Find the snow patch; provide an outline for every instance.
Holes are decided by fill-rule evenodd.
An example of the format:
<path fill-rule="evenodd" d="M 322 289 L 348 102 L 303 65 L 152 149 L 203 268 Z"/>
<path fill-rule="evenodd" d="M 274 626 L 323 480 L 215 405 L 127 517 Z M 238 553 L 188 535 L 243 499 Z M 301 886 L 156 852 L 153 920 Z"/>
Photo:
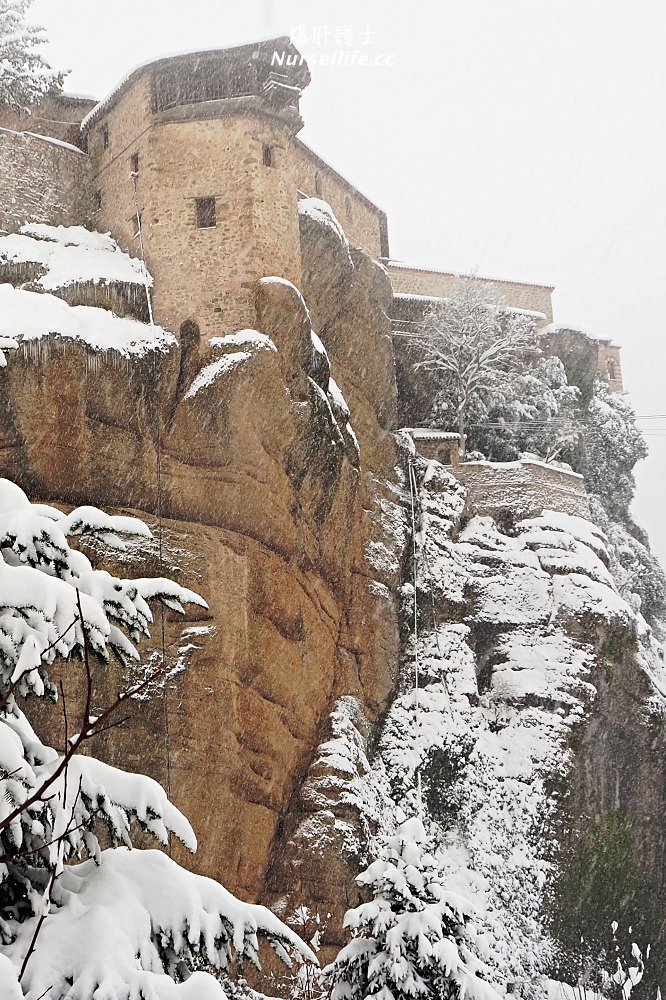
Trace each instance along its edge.
<path fill-rule="evenodd" d="M 23 342 L 37 341 L 52 334 L 63 338 L 77 340 L 96 350 L 113 350 L 127 357 L 141 357 L 154 350 L 165 352 L 177 343 L 175 336 L 158 326 L 152 327 L 129 318 L 120 318 L 105 310 L 88 306 L 70 306 L 61 299 L 47 293 L 31 292 L 15 288 L 9 284 L 1 284 L 0 289 L 0 336 L 15 338 Z"/>
<path fill-rule="evenodd" d="M 298 203 L 298 210 L 300 215 L 307 216 L 319 224 L 321 224 L 333 231 L 339 240 L 348 251 L 349 249 L 349 244 L 343 228 L 334 213 L 330 205 L 322 199 L 312 197 L 301 199 Z"/>
<path fill-rule="evenodd" d="M 107 283 L 116 282 L 146 286 L 152 285 L 152 278 L 140 259 L 131 257 L 120 249 L 110 235 L 89 231 L 81 226 L 70 227 L 29 224 L 22 227 L 20 233 L 0 237 L 0 262 L 17 264 L 34 263 L 45 269 L 45 273 L 35 282 L 46 291 L 51 291 L 77 283 Z"/>

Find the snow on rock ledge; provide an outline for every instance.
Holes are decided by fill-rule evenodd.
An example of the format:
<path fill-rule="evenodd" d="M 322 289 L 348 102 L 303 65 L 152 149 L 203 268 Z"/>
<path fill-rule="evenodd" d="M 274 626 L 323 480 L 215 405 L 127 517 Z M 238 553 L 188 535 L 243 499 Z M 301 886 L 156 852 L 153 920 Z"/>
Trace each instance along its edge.
<path fill-rule="evenodd" d="M 110 235 L 90 231 L 81 226 L 70 227 L 30 224 L 22 227 L 20 232 L 0 237 L 0 281 L 8 281 L 13 285 L 35 291 L 51 292 L 66 300 L 71 305 L 93 305 L 112 310 L 119 315 L 131 315 L 144 321 L 148 319 L 147 290 L 152 284 L 152 279 L 143 262 L 124 253 Z"/>
<path fill-rule="evenodd" d="M 54 335 L 80 341 L 94 350 L 113 350 L 125 356 L 142 356 L 152 350 L 166 351 L 176 343 L 176 338 L 160 327 L 151 327 L 134 319 L 118 317 L 104 310 L 89 306 L 72 306 L 51 294 L 26 291 L 4 283 L 0 288 L 0 337 L 13 337 L 24 344 Z"/>
<path fill-rule="evenodd" d="M 318 198 L 313 197 L 301 199 L 298 204 L 299 215 L 308 216 L 318 223 L 326 226 L 332 230 L 336 235 L 345 248 L 349 251 L 349 244 L 343 228 L 334 213 L 330 205 L 325 201 Z"/>
<path fill-rule="evenodd" d="M 152 278 L 148 273 L 142 261 L 123 252 L 110 235 L 90 231 L 81 226 L 68 227 L 35 224 L 22 226 L 20 233 L 0 237 L 0 263 L 22 264 L 33 263 L 40 265 L 45 271 L 36 282 L 44 291 L 51 291 L 78 282 L 122 282 L 152 285 Z"/>

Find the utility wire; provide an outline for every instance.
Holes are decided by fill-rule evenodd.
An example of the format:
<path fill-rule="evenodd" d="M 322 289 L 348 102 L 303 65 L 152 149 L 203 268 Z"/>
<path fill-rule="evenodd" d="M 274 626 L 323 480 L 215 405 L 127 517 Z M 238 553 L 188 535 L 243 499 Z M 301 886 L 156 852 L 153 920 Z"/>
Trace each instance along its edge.
<path fill-rule="evenodd" d="M 416 496 L 417 488 L 412 458 L 410 454 L 408 468 L 411 505 L 412 537 L 413 553 L 413 613 L 414 635 L 414 672 L 415 680 L 414 684 L 415 706 L 416 739 L 417 749 L 420 732 L 419 667 L 418 636 L 417 571 L 417 543 L 416 520 Z M 421 774 L 420 766 L 416 769 L 417 785 L 418 819 L 423 820 L 423 808 Z"/>
<path fill-rule="evenodd" d="M 156 513 L 158 529 L 158 560 L 160 576 L 163 576 L 163 531 L 162 520 L 161 417 L 161 406 L 160 381 L 157 363 L 157 352 L 153 351 L 153 374 L 156 397 L 155 413 L 156 433 Z M 166 769 L 166 789 L 168 797 L 171 798 L 171 769 L 168 700 L 168 685 L 166 677 L 166 647 L 164 606 L 160 605 L 161 629 L 161 666 L 164 679 L 164 714 Z M 151 329 L 155 327 L 150 288 L 149 273 L 147 269 L 142 229 L 142 220 L 138 202 L 138 192 L 137 188 L 138 172 L 133 170 L 130 174 L 132 181 L 140 252 L 144 268 L 144 284 L 150 325 Z M 171 835 L 169 834 L 168 854 L 172 855 Z"/>

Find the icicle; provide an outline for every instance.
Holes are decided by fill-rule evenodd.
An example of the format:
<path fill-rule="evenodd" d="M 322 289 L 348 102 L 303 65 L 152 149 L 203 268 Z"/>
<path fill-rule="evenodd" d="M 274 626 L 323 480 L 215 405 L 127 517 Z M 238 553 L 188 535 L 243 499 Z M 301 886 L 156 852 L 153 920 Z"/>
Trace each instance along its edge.
<path fill-rule="evenodd" d="M 100 352 L 96 352 L 86 351 L 86 369 L 87 373 L 96 374 L 99 372 L 100 366 Z"/>

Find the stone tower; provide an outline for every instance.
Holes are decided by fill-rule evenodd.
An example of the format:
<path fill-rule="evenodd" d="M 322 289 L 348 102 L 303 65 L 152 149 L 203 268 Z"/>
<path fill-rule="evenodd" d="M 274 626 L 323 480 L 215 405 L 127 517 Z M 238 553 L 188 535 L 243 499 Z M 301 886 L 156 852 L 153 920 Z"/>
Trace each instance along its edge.
<path fill-rule="evenodd" d="M 133 71 L 82 123 L 82 143 L 93 163 L 94 228 L 110 232 L 126 250 L 139 254 L 137 215 L 139 211 L 147 264 L 155 280 L 154 307 L 156 321 L 177 332 L 186 324 L 196 323 L 203 337 L 227 334 L 255 324 L 254 286 L 257 279 L 270 273 L 300 285 L 300 248 L 297 205 L 298 195 L 291 156 L 292 139 L 302 126 L 298 100 L 310 77 L 306 63 L 286 37 L 260 43 L 161 59 Z M 280 66 L 273 53 L 290 56 Z"/>

